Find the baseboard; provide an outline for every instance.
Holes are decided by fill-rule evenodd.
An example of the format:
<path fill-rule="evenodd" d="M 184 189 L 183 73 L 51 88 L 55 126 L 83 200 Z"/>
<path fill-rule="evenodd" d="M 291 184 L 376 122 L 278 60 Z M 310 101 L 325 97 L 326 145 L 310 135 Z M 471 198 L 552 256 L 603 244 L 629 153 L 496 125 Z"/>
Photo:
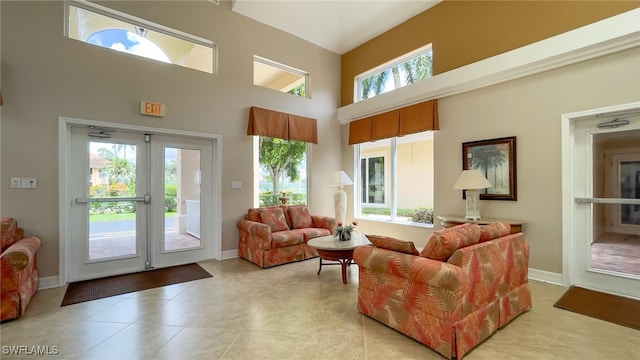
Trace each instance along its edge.
<path fill-rule="evenodd" d="M 39 283 L 38 290 L 40 290 L 58 287 L 60 286 L 59 281 L 59 279 L 57 275 L 54 276 L 44 277 L 39 278 Z"/>
<path fill-rule="evenodd" d="M 232 250 L 227 250 L 222 252 L 222 259 L 220 260 L 225 260 L 239 257 L 238 254 L 238 250 L 236 249 Z"/>
<path fill-rule="evenodd" d="M 530 280 L 534 280 L 553 284 L 563 286 L 563 274 L 555 273 L 536 269 L 528 268 L 528 277 Z"/>

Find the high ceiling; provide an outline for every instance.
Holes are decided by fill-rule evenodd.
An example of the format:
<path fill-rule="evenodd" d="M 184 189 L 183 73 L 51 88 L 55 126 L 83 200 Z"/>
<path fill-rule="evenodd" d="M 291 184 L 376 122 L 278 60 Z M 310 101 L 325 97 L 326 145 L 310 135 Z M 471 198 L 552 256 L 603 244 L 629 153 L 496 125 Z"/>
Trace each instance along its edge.
<path fill-rule="evenodd" d="M 343 54 L 437 4 L 443 0 L 286 0 L 282 1 L 272 0 L 234 0 L 232 6 L 233 11 L 263 23 L 284 31 L 339 54 Z"/>

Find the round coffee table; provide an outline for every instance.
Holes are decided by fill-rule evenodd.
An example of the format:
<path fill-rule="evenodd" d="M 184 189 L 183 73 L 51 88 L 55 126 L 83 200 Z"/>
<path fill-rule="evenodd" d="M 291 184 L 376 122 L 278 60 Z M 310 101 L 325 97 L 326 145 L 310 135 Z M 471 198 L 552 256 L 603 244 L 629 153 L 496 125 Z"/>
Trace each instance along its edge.
<path fill-rule="evenodd" d="M 350 240 L 346 241 L 339 240 L 333 236 L 324 236 L 311 239 L 306 243 L 319 253 L 319 269 L 317 274 L 319 275 L 323 265 L 341 265 L 342 269 L 342 278 L 343 284 L 347 284 L 347 280 L 346 273 L 347 267 L 353 263 L 353 250 L 359 246 L 372 244 L 363 233 L 352 232 Z M 327 263 L 323 262 L 323 260 L 333 262 Z"/>

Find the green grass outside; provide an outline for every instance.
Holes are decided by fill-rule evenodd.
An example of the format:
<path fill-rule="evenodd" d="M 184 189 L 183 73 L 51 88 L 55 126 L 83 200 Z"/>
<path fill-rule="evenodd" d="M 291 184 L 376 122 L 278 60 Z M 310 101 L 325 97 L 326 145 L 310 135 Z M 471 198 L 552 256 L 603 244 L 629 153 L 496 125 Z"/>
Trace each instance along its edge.
<path fill-rule="evenodd" d="M 110 221 L 127 220 L 131 220 L 135 219 L 135 213 L 107 213 L 103 214 L 96 214 L 90 215 L 90 222 L 105 222 Z M 165 217 L 170 217 L 176 215 L 176 212 L 165 212 Z"/>

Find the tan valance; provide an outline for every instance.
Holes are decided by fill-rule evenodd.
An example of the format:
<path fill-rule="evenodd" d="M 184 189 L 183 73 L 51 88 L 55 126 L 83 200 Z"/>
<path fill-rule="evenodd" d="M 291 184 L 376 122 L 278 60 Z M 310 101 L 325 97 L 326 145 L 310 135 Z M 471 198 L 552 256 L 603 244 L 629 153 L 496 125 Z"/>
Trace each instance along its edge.
<path fill-rule="evenodd" d="M 349 132 L 349 145 L 410 134 L 420 132 L 439 129 L 437 105 L 437 100 L 434 99 L 387 112 L 351 122 Z"/>
<path fill-rule="evenodd" d="M 289 140 L 308 142 L 318 144 L 317 135 L 317 120 L 315 119 L 251 106 L 250 110 L 247 134 L 251 136 L 258 135 Z"/>

